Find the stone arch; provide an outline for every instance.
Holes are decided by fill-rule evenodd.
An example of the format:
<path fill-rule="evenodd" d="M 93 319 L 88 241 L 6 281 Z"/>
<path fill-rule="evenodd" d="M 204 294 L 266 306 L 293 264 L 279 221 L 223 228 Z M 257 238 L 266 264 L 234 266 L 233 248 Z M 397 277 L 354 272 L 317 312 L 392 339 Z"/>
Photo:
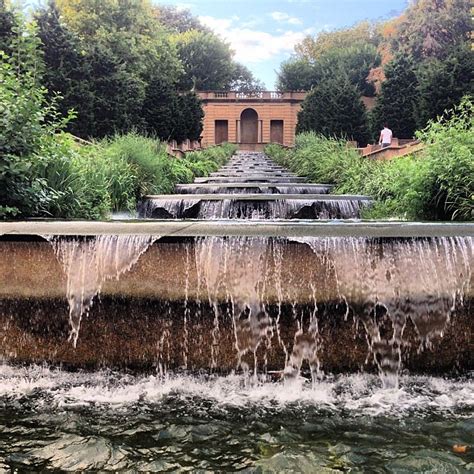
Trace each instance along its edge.
<path fill-rule="evenodd" d="M 241 143 L 258 143 L 258 113 L 252 108 L 247 108 L 242 111 L 240 118 L 240 139 Z"/>

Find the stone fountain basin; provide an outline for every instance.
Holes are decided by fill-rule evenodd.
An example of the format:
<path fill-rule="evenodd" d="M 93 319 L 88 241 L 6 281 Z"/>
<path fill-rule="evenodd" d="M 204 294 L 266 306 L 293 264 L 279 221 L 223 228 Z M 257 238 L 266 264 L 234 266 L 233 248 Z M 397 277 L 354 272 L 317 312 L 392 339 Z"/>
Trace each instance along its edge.
<path fill-rule="evenodd" d="M 66 279 L 63 270 L 50 245 L 42 236 L 52 236 L 65 238 L 106 236 L 111 235 L 131 235 L 156 236 L 157 240 L 148 249 L 131 271 L 123 274 L 119 280 L 107 280 L 102 289 L 103 294 L 156 299 L 179 300 L 184 298 L 184 275 L 188 274 L 188 297 L 201 298 L 203 289 L 197 284 L 198 270 L 194 258 L 189 262 L 189 252 L 194 252 L 197 240 L 209 237 L 252 238 L 265 251 L 270 244 L 265 243 L 270 237 L 281 250 L 281 282 L 287 289 L 285 300 L 292 302 L 294 297 L 300 302 L 306 302 L 316 297 L 321 301 L 332 301 L 338 298 L 339 291 L 349 294 L 358 305 L 367 299 L 367 288 L 354 288 L 353 262 L 343 254 L 332 253 L 331 257 L 340 268 L 338 279 L 339 290 L 325 260 L 311 250 L 311 239 L 357 238 L 383 242 L 430 237 L 448 238 L 473 235 L 474 226 L 467 224 L 444 224 L 357 222 L 322 222 L 214 221 L 189 221 L 165 220 L 161 221 L 105 222 L 71 221 L 12 222 L 0 224 L 0 298 L 35 297 L 43 298 L 60 297 L 65 294 Z M 426 282 L 417 276 L 418 260 L 400 262 L 405 267 L 398 269 L 399 278 L 410 279 L 413 291 L 424 295 L 431 290 L 425 287 Z M 385 280 L 385 259 L 378 263 L 383 280 L 378 291 L 379 299 L 383 293 L 388 299 L 394 295 L 391 283 Z M 271 302 L 279 299 L 275 285 L 267 285 L 266 296 Z M 452 283 L 447 283 L 443 291 L 447 296 L 452 293 Z M 472 285 L 468 290 L 470 296 L 473 290 Z M 311 283 L 315 288 L 310 290 Z"/>
<path fill-rule="evenodd" d="M 433 299 L 451 301 L 453 290 L 467 276 L 454 272 L 448 277 L 434 260 L 429 277 L 420 268 L 423 262 L 416 258 L 401 259 L 394 270 L 393 254 L 385 253 L 392 243 L 425 242 L 426 238 L 453 239 L 474 236 L 474 225 L 444 224 L 360 222 L 221 222 L 157 221 L 149 222 L 32 221 L 1 223 L 0 228 L 0 356 L 12 362 L 51 362 L 67 366 L 93 368 L 108 366 L 149 370 L 159 361 L 171 369 L 183 367 L 185 355 L 187 369 L 195 370 L 216 368 L 225 372 L 236 367 L 235 333 L 230 316 L 220 316 L 219 331 L 215 332 L 215 317 L 208 301 L 206 286 L 202 284 L 202 272 L 221 276 L 222 289 L 216 287 L 213 297 L 221 305 L 227 300 L 226 286 L 236 292 L 235 284 L 243 283 L 242 291 L 250 291 L 257 274 L 265 268 L 266 288 L 262 288 L 262 299 L 268 304 L 272 319 L 276 318 L 281 307 L 280 332 L 268 336 L 272 341 L 269 346 L 262 342 L 255 353 L 260 367 L 265 359 L 268 370 L 281 370 L 284 365 L 284 345 L 290 351 L 294 344 L 315 344 L 308 334 L 298 335 L 298 323 L 309 318 L 311 305 L 318 304 L 320 360 L 324 371 L 356 371 L 371 365 L 364 328 L 347 315 L 339 293 L 344 293 L 347 302 L 356 312 L 362 310 L 373 296 L 364 281 L 376 282 L 378 299 L 397 308 L 396 291 L 401 286 L 408 291 L 410 305 L 420 302 L 437 324 Z M 89 316 L 83 318 L 77 349 L 67 342 L 69 333 L 66 274 L 45 235 L 72 241 L 115 235 L 161 236 L 141 256 L 135 265 L 117 280 L 113 278 L 105 281 Z M 453 314 L 444 330 L 444 338 L 435 337 L 428 350 L 420 352 L 415 327 L 408 328 L 402 349 L 404 366 L 413 371 L 449 373 L 472 369 L 469 346 L 472 326 L 473 281 L 464 292 L 464 305 Z M 352 242 L 368 239 L 373 247 L 373 259 L 350 259 L 336 248 L 323 256 L 313 251 L 310 244 L 322 239 L 330 243 L 348 241 L 345 250 L 352 248 Z M 209 250 L 206 266 L 199 257 L 207 238 L 216 238 L 217 243 L 235 240 L 237 254 L 229 253 L 232 271 L 221 273 L 218 266 L 222 258 L 218 247 Z M 241 348 L 256 335 L 243 324 L 237 336 Z M 455 261 L 464 249 L 450 249 L 449 258 Z M 254 356 L 251 350 L 242 359 L 252 367 Z M 189 308 L 186 330 L 182 329 L 185 308 Z M 203 307 L 197 312 L 197 301 L 203 301 Z M 295 319 L 295 311 L 304 311 Z M 338 272 L 336 282 L 334 267 Z"/>

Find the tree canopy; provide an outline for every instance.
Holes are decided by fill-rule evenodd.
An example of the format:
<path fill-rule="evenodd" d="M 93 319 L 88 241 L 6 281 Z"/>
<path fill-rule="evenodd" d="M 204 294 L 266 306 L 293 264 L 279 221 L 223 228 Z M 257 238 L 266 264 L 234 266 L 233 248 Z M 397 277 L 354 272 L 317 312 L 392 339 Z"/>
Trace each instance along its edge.
<path fill-rule="evenodd" d="M 345 74 L 361 95 L 376 96 L 376 107 L 370 115 L 374 138 L 383 121 L 389 122 L 397 137 L 412 137 L 415 130 L 426 126 L 427 122 L 457 105 L 463 96 L 473 94 L 474 58 L 470 37 L 473 25 L 469 0 L 414 0 L 399 17 L 376 23 L 362 22 L 351 27 L 307 37 L 295 47 L 295 55 L 281 65 L 278 75 L 278 90 L 310 90 L 319 86 L 327 77 Z"/>
<path fill-rule="evenodd" d="M 330 137 L 344 138 L 357 141 L 361 144 L 365 144 L 368 138 L 368 128 L 365 108 L 360 98 L 360 94 L 347 75 L 341 74 L 331 78 L 326 77 L 317 84 L 302 103 L 302 107 L 298 115 L 297 132 L 314 131 Z"/>

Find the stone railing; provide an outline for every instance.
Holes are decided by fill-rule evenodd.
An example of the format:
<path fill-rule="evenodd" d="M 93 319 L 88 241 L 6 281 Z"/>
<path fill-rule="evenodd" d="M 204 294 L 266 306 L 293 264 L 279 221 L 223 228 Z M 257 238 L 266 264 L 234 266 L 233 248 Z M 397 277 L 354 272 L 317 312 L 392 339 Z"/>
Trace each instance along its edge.
<path fill-rule="evenodd" d="M 225 101 L 248 100 L 302 100 L 306 97 L 306 92 L 290 92 L 268 91 L 245 92 L 225 91 L 199 91 L 197 93 L 202 100 L 221 100 Z"/>
<path fill-rule="evenodd" d="M 179 144 L 175 141 L 170 141 L 166 143 L 166 150 L 168 154 L 177 157 L 182 157 L 187 152 L 199 150 L 202 148 L 199 141 L 191 140 L 188 139 Z"/>

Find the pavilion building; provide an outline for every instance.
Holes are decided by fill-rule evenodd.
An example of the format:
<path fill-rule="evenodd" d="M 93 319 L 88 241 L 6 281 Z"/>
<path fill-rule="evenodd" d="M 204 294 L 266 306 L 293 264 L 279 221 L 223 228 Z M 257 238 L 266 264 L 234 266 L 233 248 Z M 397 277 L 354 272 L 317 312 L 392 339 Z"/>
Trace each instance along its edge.
<path fill-rule="evenodd" d="M 224 142 L 237 143 L 242 150 L 261 151 L 267 143 L 276 143 L 289 146 L 294 145 L 297 115 L 303 101 L 306 96 L 306 92 L 277 92 L 269 91 L 249 93 L 214 91 L 202 91 L 197 93 L 201 97 L 204 114 L 204 125 L 201 144 L 205 147 Z"/>

